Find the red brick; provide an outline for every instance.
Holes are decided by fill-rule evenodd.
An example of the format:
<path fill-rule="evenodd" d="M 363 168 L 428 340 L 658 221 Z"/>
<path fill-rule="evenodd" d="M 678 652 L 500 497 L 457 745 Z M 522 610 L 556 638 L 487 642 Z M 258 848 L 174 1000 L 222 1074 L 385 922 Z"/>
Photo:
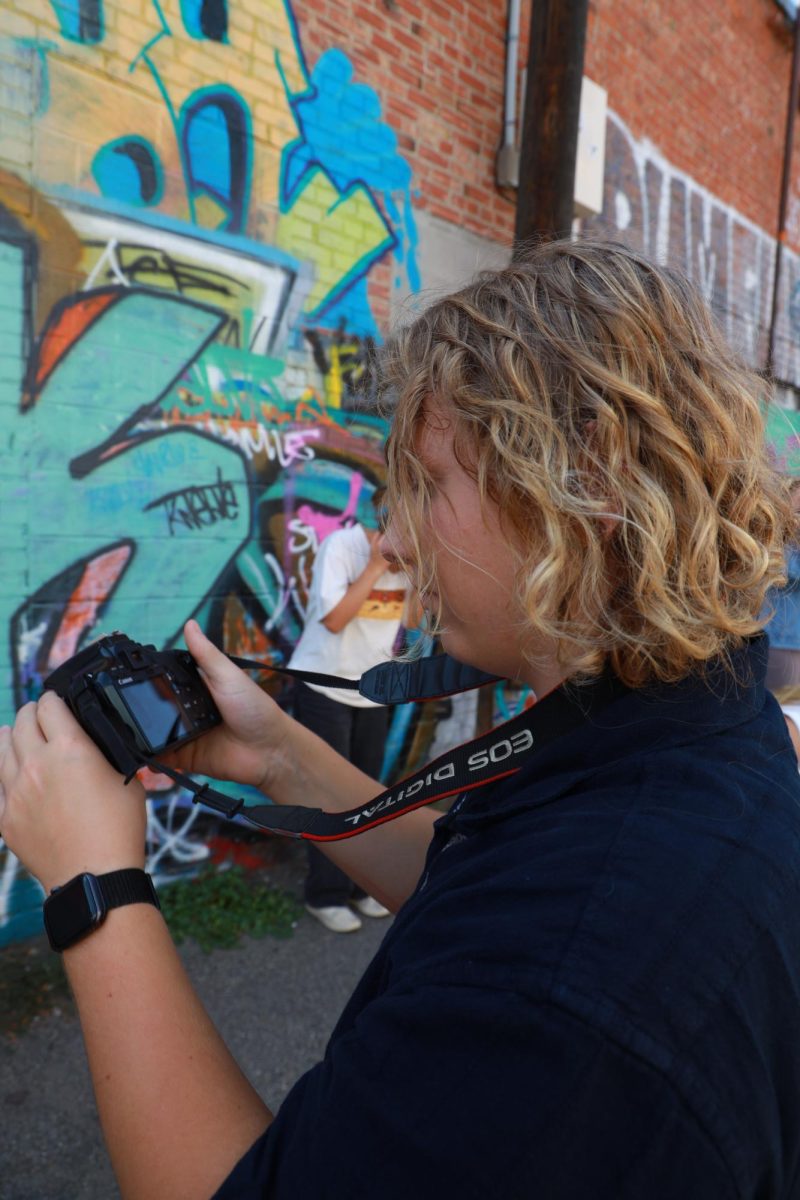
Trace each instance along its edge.
<path fill-rule="evenodd" d="M 621 118 L 635 139 L 648 139 L 671 165 L 763 230 L 775 232 L 791 55 L 790 26 L 773 0 L 711 0 L 699 7 L 694 0 L 673 0 L 665 6 L 639 0 L 590 0 L 585 74 L 608 89 L 610 109 Z M 391 8 L 376 0 L 292 0 L 301 40 L 310 65 L 331 45 L 341 46 L 356 66 L 356 79 L 373 87 L 381 98 L 383 118 L 398 135 L 398 147 L 411 163 L 420 205 L 481 235 L 508 240 L 513 226 L 513 206 L 494 186 L 494 160 L 502 129 L 507 0 L 396 0 Z M 532 0 L 523 0 L 520 64 L 524 66 Z M 800 131 L 798 127 L 793 197 L 800 198 Z"/>
<path fill-rule="evenodd" d="M 369 7 L 363 4 L 356 3 L 351 7 L 356 21 L 363 21 L 384 33 L 388 29 L 389 25 L 385 9 L 381 11 L 377 6 Z M 340 24 L 340 29 L 342 33 L 346 33 L 347 27 L 345 24 Z"/>

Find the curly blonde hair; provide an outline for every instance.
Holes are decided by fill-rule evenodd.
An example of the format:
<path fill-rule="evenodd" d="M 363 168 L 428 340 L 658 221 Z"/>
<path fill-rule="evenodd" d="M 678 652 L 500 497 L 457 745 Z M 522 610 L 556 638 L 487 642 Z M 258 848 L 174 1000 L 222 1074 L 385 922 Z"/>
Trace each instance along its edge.
<path fill-rule="evenodd" d="M 557 642 L 559 662 L 570 676 L 594 676 L 607 661 L 626 684 L 636 687 L 652 680 L 674 681 L 763 628 L 766 591 L 784 581 L 784 549 L 795 528 L 786 483 L 772 470 L 764 442 L 765 383 L 734 357 L 699 294 L 683 276 L 615 243 L 559 241 L 540 244 L 505 270 L 484 273 L 462 290 L 436 302 L 384 346 L 379 365 L 381 386 L 394 411 L 387 449 L 389 510 L 413 556 L 422 586 L 436 589 L 436 553 L 425 528 L 430 479 L 417 451 L 417 436 L 427 402 L 442 402 L 454 421 L 456 458 L 476 481 L 482 498 L 494 500 L 516 557 L 517 599 L 527 617 L 527 656 L 532 663 L 542 638 Z"/>

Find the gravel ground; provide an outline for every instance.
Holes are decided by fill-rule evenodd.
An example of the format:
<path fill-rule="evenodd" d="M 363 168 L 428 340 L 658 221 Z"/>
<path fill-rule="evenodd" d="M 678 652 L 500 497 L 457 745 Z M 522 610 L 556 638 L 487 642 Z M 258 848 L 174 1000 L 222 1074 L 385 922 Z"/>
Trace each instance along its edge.
<path fill-rule="evenodd" d="M 387 931 L 389 920 L 366 920 L 357 934 L 331 935 L 304 912 L 291 938 L 246 939 L 238 948 L 205 954 L 190 942 L 180 947 L 183 961 L 220 1032 L 266 1102 L 275 1110 L 299 1075 L 320 1059 L 329 1034 L 354 986 Z M 102 1142 L 77 1019 L 68 1000 L 60 1009 L 35 1019 L 27 1031 L 14 1039 L 0 1034 L 0 1200 L 116 1200 L 119 1194 Z M 301 897 L 303 850 L 293 847 L 271 874 L 273 882 Z"/>

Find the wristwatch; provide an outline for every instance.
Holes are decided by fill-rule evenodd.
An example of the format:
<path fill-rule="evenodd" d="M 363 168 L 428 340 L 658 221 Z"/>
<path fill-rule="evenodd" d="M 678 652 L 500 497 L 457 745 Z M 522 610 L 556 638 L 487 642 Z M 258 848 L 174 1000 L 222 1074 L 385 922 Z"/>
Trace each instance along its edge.
<path fill-rule="evenodd" d="M 158 897 L 151 878 L 144 870 L 133 868 L 114 871 L 98 876 L 88 873 L 81 873 L 62 886 L 54 888 L 45 901 L 43 909 L 44 925 L 52 949 L 60 953 L 100 926 L 110 909 L 141 902 L 149 903 L 160 909 Z"/>

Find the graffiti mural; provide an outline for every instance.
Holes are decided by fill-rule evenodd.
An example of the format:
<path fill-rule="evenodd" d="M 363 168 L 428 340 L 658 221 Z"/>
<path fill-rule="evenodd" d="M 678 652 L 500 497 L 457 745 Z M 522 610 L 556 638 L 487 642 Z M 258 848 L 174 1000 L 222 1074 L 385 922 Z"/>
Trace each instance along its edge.
<path fill-rule="evenodd" d="M 688 176 L 674 167 L 647 139 L 637 140 L 616 113 L 608 113 L 603 213 L 582 223 L 584 228 L 613 236 L 685 271 L 699 286 L 717 314 L 730 341 L 753 367 L 764 367 L 771 309 L 776 240 Z M 784 381 L 800 387 L 800 258 L 787 249 L 783 258 L 776 330 L 775 374 Z"/>
<path fill-rule="evenodd" d="M 302 630 L 311 567 L 320 543 L 334 529 L 371 516 L 370 494 L 382 478 L 386 424 L 355 399 L 381 328 L 370 302 L 369 273 L 380 261 L 391 261 L 398 285 L 418 287 L 411 175 L 373 90 L 358 82 L 345 54 L 330 49 L 309 72 L 289 3 L 263 0 L 257 22 L 239 3 L 149 0 L 134 19 L 101 3 L 31 0 L 24 16 L 0 12 L 0 57 L 9 80 L 0 145 L 0 419 L 3 442 L 3 563 L 0 602 L 0 719 L 40 692 L 45 675 L 93 637 L 117 627 L 142 641 L 171 646 L 192 614 L 226 650 L 282 663 Z M 208 846 L 191 831 L 197 812 L 170 780 L 148 773 L 148 862 L 158 878 L 189 869 L 208 856 Z M 0 845 L 0 944 L 40 929 L 40 889 Z"/>

